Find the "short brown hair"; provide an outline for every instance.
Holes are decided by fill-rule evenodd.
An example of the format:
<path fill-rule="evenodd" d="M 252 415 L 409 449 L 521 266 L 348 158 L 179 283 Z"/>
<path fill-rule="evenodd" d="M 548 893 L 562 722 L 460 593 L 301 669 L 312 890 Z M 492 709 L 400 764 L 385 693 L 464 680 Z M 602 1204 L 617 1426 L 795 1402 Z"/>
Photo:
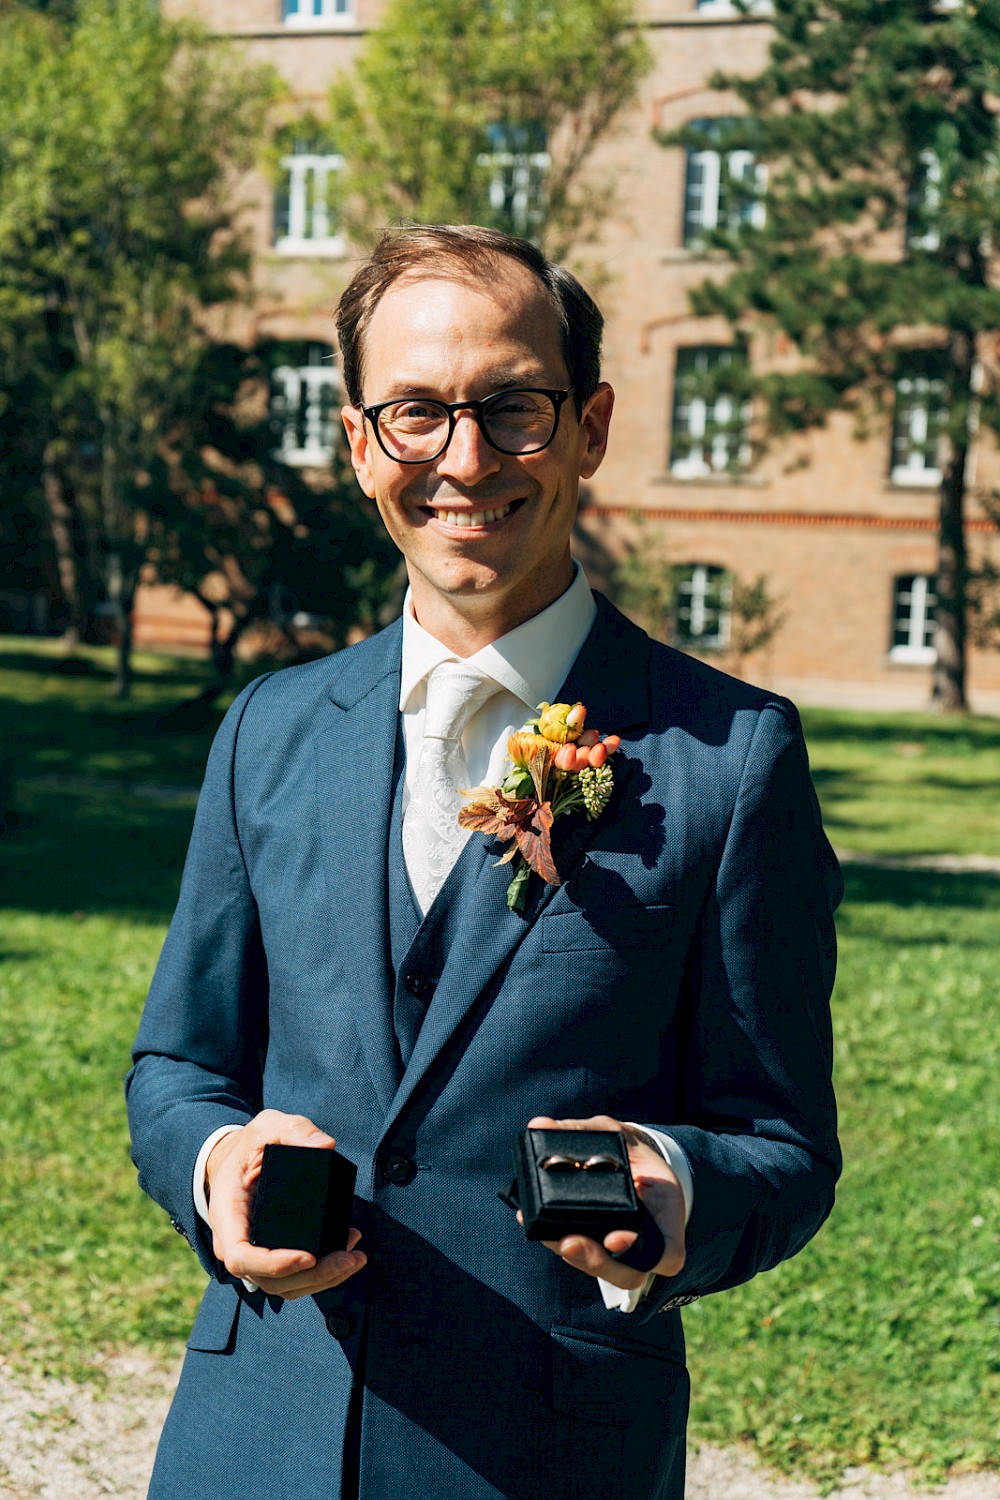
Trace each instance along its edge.
<path fill-rule="evenodd" d="M 471 225 L 413 225 L 385 229 L 369 258 L 356 271 L 338 303 L 336 322 L 345 391 L 351 404 L 360 406 L 362 395 L 365 336 L 379 301 L 395 281 L 408 273 L 452 275 L 489 284 L 496 280 L 502 258 L 512 259 L 526 266 L 540 282 L 560 325 L 562 351 L 572 385 L 578 414 L 599 383 L 603 316 L 589 294 L 571 273 L 550 262 L 533 243 L 492 229 Z"/>

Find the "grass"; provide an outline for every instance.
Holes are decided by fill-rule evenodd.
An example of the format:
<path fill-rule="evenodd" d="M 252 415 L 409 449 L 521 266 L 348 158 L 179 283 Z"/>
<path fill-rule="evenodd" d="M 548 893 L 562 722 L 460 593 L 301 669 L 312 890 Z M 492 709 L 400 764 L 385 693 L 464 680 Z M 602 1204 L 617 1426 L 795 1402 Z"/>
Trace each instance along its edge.
<path fill-rule="evenodd" d="M 813 772 L 831 839 L 837 847 L 870 853 L 893 854 L 976 853 L 1000 857 L 1000 719 L 973 716 L 958 719 L 912 714 L 883 714 L 807 709 L 803 713 Z"/>
<path fill-rule="evenodd" d="M 835 1002 L 845 1167 L 837 1210 L 803 1255 L 741 1289 L 692 1305 L 686 1316 L 693 1381 L 692 1437 L 752 1443 L 768 1462 L 830 1481 L 852 1462 L 911 1468 L 928 1480 L 952 1468 L 999 1467 L 1000 1345 L 998 1318 L 1000 1192 L 994 1165 L 1000 1113 L 995 999 L 1000 962 L 1000 880 L 979 874 L 949 875 L 853 867 L 840 920 L 842 963 Z M 18 825 L 0 843 L 0 1216 L 10 1253 L 0 1287 L 5 1358 L 19 1368 L 93 1378 L 107 1352 L 137 1345 L 157 1355 L 176 1355 L 190 1325 L 203 1275 L 160 1211 L 139 1194 L 128 1156 L 121 1084 L 146 987 L 173 904 L 200 770 L 215 724 L 157 729 L 162 713 L 202 684 L 198 664 L 140 658 L 136 700 L 130 707 L 111 703 L 108 658 L 91 652 L 83 676 L 54 672 L 44 654 L 0 641 L 0 710 L 16 764 Z M 876 852 L 1000 852 L 995 789 L 1000 783 L 1000 724 L 812 711 L 805 715 L 817 780 L 835 843 Z"/>

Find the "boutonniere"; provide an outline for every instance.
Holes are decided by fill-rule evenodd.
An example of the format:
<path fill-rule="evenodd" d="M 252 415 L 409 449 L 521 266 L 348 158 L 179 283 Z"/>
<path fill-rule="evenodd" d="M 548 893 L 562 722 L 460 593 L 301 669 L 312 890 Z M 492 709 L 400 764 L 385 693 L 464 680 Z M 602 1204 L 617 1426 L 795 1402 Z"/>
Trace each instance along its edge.
<path fill-rule="evenodd" d="M 610 760 L 620 746 L 619 735 L 601 737 L 596 730 L 585 728 L 587 710 L 583 704 L 541 704 L 534 717 L 508 739 L 509 768 L 500 787 L 478 787 L 461 794 L 471 800 L 458 814 L 460 826 L 510 842 L 499 864 L 513 863 L 514 873 L 507 890 L 507 906 L 513 911 L 523 911 L 531 871 L 551 885 L 561 884 L 552 853 L 552 826 L 558 817 L 580 808 L 592 822 L 603 813 L 615 785 Z"/>

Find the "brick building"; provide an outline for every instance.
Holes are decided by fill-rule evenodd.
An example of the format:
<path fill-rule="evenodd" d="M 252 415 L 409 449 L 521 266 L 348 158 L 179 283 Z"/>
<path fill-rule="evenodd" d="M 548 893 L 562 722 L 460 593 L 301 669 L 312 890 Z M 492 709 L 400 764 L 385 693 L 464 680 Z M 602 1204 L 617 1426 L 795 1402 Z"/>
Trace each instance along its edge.
<path fill-rule="evenodd" d="M 710 122 L 702 150 L 663 149 L 652 132 L 732 114 L 735 103 L 706 83 L 717 68 L 755 73 L 765 60 L 769 36 L 766 14 L 737 15 L 730 0 L 643 0 L 641 13 L 656 62 L 638 98 L 594 156 L 593 170 L 616 188 L 600 243 L 600 300 L 608 316 L 605 371 L 618 397 L 610 455 L 584 495 L 579 548 L 597 582 L 608 586 L 622 554 L 636 546 L 679 569 L 675 633 L 690 648 L 727 654 L 730 579 L 765 577 L 783 624 L 769 647 L 746 664 L 747 674 L 808 701 L 923 707 L 929 695 L 938 477 L 935 424 L 940 404 L 932 357 L 915 350 L 912 373 L 899 384 L 894 412 L 859 441 L 846 415 L 749 461 L 749 413 L 722 395 L 710 405 L 689 391 L 691 376 L 730 359 L 728 328 L 691 316 L 686 291 L 707 274 L 725 274 L 699 247 L 700 236 L 727 213 L 726 178 L 756 172 L 752 158 L 726 159 L 713 149 Z M 257 244 L 254 300 L 241 334 L 283 341 L 285 358 L 275 371 L 275 400 L 284 417 L 284 454 L 305 466 L 323 462 L 332 440 L 338 399 L 331 363 L 331 310 L 350 271 L 350 251 L 326 207 L 324 187 L 350 143 L 309 139 L 296 131 L 291 110 L 278 182 L 254 178 L 245 194 Z M 217 33 L 236 38 L 252 57 L 272 62 L 290 83 L 298 108 L 321 113 L 331 76 L 351 66 L 366 32 L 378 23 L 383 0 L 163 0 L 167 13 L 194 13 Z M 544 183 L 544 141 L 511 152 L 498 143 L 493 189 L 530 233 L 532 204 Z M 146 590 L 136 611 L 139 638 L 195 642 L 203 628 L 200 609 L 189 612 L 160 590 Z M 970 651 L 969 688 L 973 708 L 1000 712 L 1000 652 Z M 1000 536 L 974 501 L 969 507 L 968 540 L 972 561 L 988 552 L 1000 564 Z M 1000 486 L 1000 467 L 992 438 L 982 436 L 972 457 L 976 486 Z"/>

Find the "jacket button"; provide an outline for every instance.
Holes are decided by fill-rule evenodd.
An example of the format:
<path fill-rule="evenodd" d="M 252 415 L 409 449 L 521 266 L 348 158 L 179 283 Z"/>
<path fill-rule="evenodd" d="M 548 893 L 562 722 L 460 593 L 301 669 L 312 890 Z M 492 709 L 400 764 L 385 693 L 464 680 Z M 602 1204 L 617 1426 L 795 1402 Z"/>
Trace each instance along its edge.
<path fill-rule="evenodd" d="M 404 978 L 404 988 L 415 998 L 422 1001 L 430 998 L 436 987 L 436 983 L 423 973 L 414 972 L 407 974 Z"/>
<path fill-rule="evenodd" d="M 386 1181 L 398 1187 L 404 1187 L 413 1182 L 417 1173 L 416 1163 L 408 1153 L 403 1151 L 394 1151 L 387 1154 L 383 1159 L 381 1167 L 382 1175 Z"/>
<path fill-rule="evenodd" d="M 343 1340 L 349 1336 L 354 1326 L 354 1321 L 351 1315 L 341 1308 L 332 1308 L 325 1314 L 325 1321 L 328 1332 L 337 1340 Z"/>

